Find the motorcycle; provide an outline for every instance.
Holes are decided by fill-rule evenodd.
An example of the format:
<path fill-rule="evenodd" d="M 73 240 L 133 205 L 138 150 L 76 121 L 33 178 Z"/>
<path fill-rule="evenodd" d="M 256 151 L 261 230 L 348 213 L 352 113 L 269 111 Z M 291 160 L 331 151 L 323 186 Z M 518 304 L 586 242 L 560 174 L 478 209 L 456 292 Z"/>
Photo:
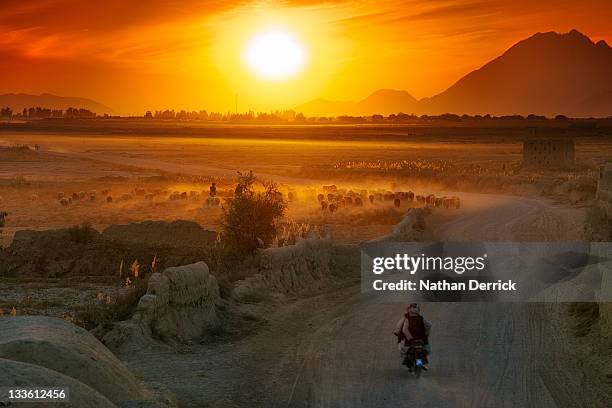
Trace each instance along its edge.
<path fill-rule="evenodd" d="M 403 364 L 408 367 L 411 372 L 413 372 L 416 378 L 420 378 L 422 371 L 427 369 L 423 367 L 427 362 L 427 354 L 423 340 L 411 340 L 406 343 L 408 348 Z"/>

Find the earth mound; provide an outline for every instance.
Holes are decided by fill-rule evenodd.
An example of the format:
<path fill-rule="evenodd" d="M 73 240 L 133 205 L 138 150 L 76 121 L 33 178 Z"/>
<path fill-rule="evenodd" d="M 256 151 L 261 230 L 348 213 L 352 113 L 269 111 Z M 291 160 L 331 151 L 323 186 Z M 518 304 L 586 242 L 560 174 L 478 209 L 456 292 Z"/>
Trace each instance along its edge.
<path fill-rule="evenodd" d="M 109 401 L 118 406 L 132 406 L 137 402 L 154 407 L 173 406 L 157 401 L 154 393 L 146 388 L 112 353 L 89 332 L 62 319 L 38 316 L 0 317 L 0 357 L 2 365 L 12 372 L 23 377 L 31 385 L 42 386 L 65 377 L 71 378 L 70 383 L 75 385 L 75 390 L 86 399 L 90 399 L 95 406 L 114 406 L 105 403 Z M 60 382 L 53 385 L 64 384 Z"/>

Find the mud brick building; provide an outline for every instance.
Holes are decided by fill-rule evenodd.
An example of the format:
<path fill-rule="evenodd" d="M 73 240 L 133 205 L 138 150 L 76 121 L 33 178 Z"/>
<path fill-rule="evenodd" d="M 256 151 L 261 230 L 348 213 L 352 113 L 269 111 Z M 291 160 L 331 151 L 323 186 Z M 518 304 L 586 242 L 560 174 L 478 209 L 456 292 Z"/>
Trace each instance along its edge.
<path fill-rule="evenodd" d="M 525 140 L 523 144 L 523 166 L 531 168 L 569 168 L 573 166 L 575 161 L 575 148 L 574 141 L 569 138 L 538 138 L 534 139 Z"/>

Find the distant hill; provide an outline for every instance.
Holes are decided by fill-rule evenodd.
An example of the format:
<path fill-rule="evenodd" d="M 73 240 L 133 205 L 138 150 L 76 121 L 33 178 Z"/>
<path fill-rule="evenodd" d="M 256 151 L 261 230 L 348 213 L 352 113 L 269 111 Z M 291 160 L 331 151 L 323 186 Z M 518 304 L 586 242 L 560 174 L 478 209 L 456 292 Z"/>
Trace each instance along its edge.
<path fill-rule="evenodd" d="M 63 97 L 45 93 L 38 95 L 9 93 L 0 95 L 0 107 L 10 107 L 15 112 L 20 112 L 25 108 L 36 107 L 56 109 L 60 109 L 64 110 L 70 107 L 88 109 L 98 114 L 113 114 L 112 109 L 100 103 L 90 99 L 77 97 Z"/>
<path fill-rule="evenodd" d="M 356 102 L 339 102 L 329 101 L 322 99 L 313 100 L 296 108 L 296 110 L 304 113 L 308 115 L 326 116 L 347 115 L 370 115 L 376 113 L 386 115 L 402 111 L 407 113 L 414 111 L 418 105 L 418 101 L 406 91 L 402 91 L 386 89 L 382 89 L 375 92 L 363 100 Z"/>
<path fill-rule="evenodd" d="M 603 117 L 612 116 L 612 50 L 604 40 L 595 43 L 575 29 L 568 33 L 560 34 L 554 32 L 538 33 L 514 45 L 499 57 L 463 77 L 445 91 L 435 96 L 417 101 L 398 97 L 400 91 L 381 90 L 360 102 L 336 104 L 320 100 L 297 107 L 307 114 L 318 114 L 324 107 L 325 115 L 338 114 L 410 113 L 423 114 L 439 114 L 443 113 L 508 115 L 513 114 L 534 114 L 552 116 L 559 114 L 577 117 Z M 350 107 L 352 112 L 346 111 L 346 107 Z"/>

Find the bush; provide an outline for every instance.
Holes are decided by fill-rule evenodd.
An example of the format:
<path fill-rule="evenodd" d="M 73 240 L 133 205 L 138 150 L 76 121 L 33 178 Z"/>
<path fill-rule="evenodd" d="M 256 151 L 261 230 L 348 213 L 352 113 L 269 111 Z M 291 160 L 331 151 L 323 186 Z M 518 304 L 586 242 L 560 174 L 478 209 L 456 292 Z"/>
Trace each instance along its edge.
<path fill-rule="evenodd" d="M 275 183 L 262 183 L 264 191 L 255 191 L 256 178 L 251 171 L 247 174 L 239 173 L 239 180 L 233 197 L 224 209 L 223 217 L 221 222 L 222 228 L 221 239 L 228 256 L 243 258 L 253 254 L 259 248 L 270 246 L 279 231 L 278 221 L 282 218 L 286 208 L 286 204 Z"/>
<path fill-rule="evenodd" d="M 109 298 L 101 297 L 87 304 L 84 309 L 76 314 L 76 323 L 89 330 L 98 327 L 99 325 L 103 326 L 115 321 L 121 321 L 129 319 L 135 312 L 140 298 L 145 295 L 148 287 L 148 276 L 144 279 L 137 279 L 132 287 L 125 293 L 120 295 L 114 300 Z"/>

